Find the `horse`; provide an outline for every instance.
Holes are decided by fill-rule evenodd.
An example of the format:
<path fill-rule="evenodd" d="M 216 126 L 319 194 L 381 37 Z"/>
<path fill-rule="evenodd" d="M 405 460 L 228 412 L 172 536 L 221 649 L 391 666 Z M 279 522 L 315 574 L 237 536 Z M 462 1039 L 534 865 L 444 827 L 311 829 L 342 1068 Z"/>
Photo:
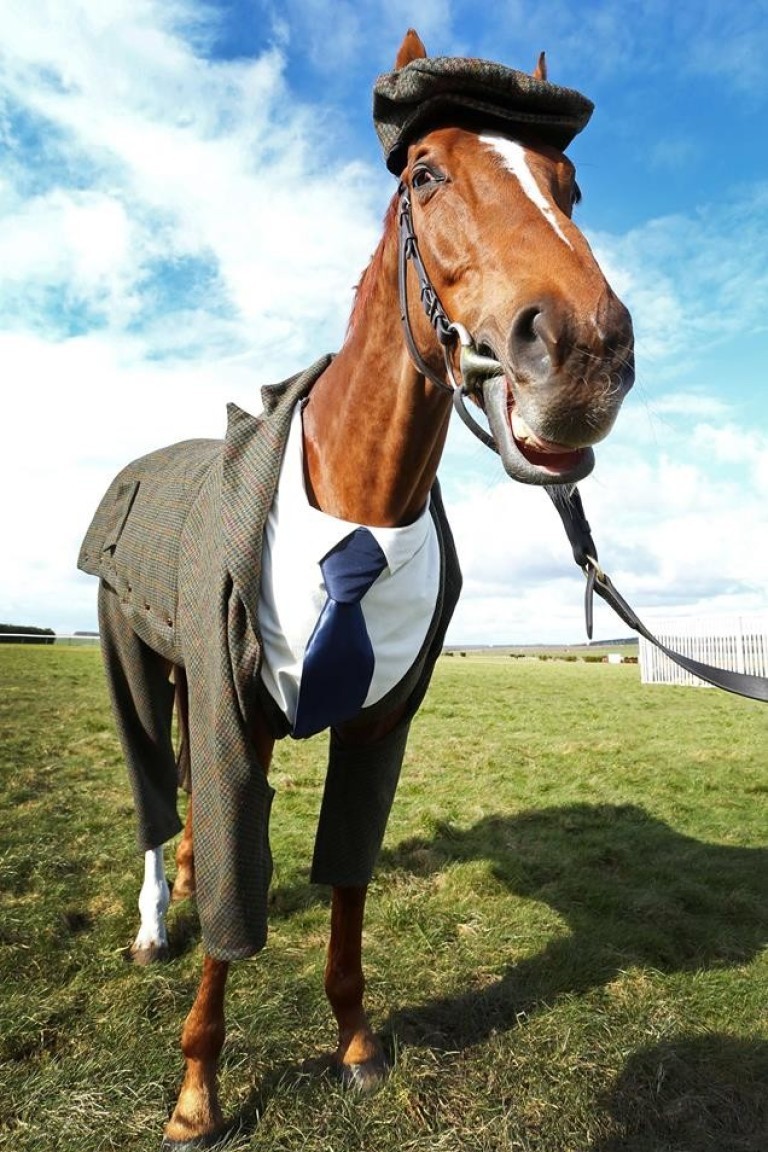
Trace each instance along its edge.
<path fill-rule="evenodd" d="M 542 56 L 528 83 L 515 78 L 528 103 L 519 117 L 497 91 L 483 101 L 430 104 L 426 118 L 408 121 L 388 148 L 387 164 L 399 179 L 378 246 L 358 285 L 345 338 L 339 352 L 272 390 L 264 389 L 266 418 L 254 418 L 231 405 L 227 441 L 191 441 L 143 458 L 121 473 L 100 506 L 81 552 L 80 567 L 100 577 L 100 627 L 115 715 L 130 769 L 145 856 L 145 879 L 139 902 L 142 920 L 132 951 L 139 962 L 157 958 L 167 946 L 163 917 L 169 900 L 161 847 L 179 829 L 170 718 L 175 700 L 191 794 L 177 857 L 176 897 L 197 893 L 204 952 L 200 986 L 182 1031 L 183 1083 L 162 1142 L 168 1152 L 210 1147 L 228 1131 L 217 1092 L 218 1061 L 225 1036 L 225 986 L 231 961 L 263 947 L 270 864 L 267 830 L 272 793 L 267 777 L 276 738 L 302 734 L 277 704 L 282 672 L 269 671 L 269 637 L 287 568 L 279 566 L 280 549 L 292 558 L 291 504 L 282 487 L 289 456 L 301 514 L 354 531 L 367 527 L 383 547 L 417 533 L 428 561 L 395 597 L 406 619 L 400 663 L 374 699 L 332 719 L 328 772 L 312 876 L 333 889 L 324 987 L 339 1031 L 334 1061 L 343 1081 L 366 1092 L 386 1076 L 386 1057 L 365 1013 L 361 941 L 367 889 L 393 798 L 411 720 L 424 696 L 460 586 L 460 575 L 436 480 L 454 402 L 466 395 L 487 414 L 492 440 L 509 475 L 527 484 L 571 485 L 592 469 L 594 444 L 607 435 L 634 380 L 632 323 L 571 216 L 579 195 L 574 166 L 561 149 L 574 132 L 555 130 L 558 109 L 579 95 L 549 84 Z M 418 35 L 410 29 L 396 54 L 394 78 L 428 72 L 431 62 Z M 435 75 L 483 76 L 484 62 L 438 58 Z M 266 505 L 263 518 L 244 525 L 259 497 Z M 420 595 L 424 583 L 427 608 L 413 608 Z"/>

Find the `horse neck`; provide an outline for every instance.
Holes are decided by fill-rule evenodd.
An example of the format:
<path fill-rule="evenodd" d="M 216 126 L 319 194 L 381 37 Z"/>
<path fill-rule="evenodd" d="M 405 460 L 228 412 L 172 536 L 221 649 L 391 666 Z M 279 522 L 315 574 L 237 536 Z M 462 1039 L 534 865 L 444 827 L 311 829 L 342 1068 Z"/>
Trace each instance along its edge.
<path fill-rule="evenodd" d="M 397 238 L 391 211 L 388 227 L 358 291 L 358 298 L 343 347 L 313 388 L 303 413 L 305 480 L 310 500 L 320 509 L 342 519 L 373 526 L 402 526 L 416 519 L 424 507 L 433 484 L 446 437 L 451 408 L 448 396 L 416 371 L 408 355 L 401 332 L 397 279 Z"/>

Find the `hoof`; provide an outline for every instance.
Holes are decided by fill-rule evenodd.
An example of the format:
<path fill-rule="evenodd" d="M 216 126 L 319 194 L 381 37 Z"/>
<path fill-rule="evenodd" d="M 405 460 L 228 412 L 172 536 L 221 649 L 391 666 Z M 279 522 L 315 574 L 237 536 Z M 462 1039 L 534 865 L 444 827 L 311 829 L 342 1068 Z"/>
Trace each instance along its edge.
<path fill-rule="evenodd" d="M 370 1095 L 378 1091 L 386 1081 L 389 1071 L 389 1066 L 383 1054 L 375 1058 L 362 1063 L 340 1064 L 336 1066 L 337 1074 L 344 1088 L 361 1095 Z"/>
<path fill-rule="evenodd" d="M 169 960 L 169 949 L 167 945 L 151 945 L 144 948 L 131 948 L 126 951 L 125 956 L 127 961 L 139 966 L 147 966 L 153 964 L 165 962 Z"/>
<path fill-rule="evenodd" d="M 161 1152 L 201 1152 L 212 1149 L 224 1148 L 236 1133 L 231 1129 L 226 1129 L 218 1132 L 211 1133 L 179 1141 L 173 1140 L 166 1136 L 163 1140 L 161 1146 Z"/>

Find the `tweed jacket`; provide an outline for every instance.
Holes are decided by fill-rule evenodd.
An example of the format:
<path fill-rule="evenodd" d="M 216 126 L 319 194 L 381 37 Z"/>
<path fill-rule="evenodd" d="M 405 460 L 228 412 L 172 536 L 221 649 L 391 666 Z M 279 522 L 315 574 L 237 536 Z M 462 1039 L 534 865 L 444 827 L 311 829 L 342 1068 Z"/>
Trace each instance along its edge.
<path fill-rule="evenodd" d="M 276 737 L 287 735 L 288 726 L 260 682 L 261 642 L 257 615 L 261 574 L 261 547 L 266 518 L 274 496 L 293 411 L 328 365 L 331 357 L 324 357 L 306 371 L 262 392 L 264 413 L 256 418 L 230 404 L 226 440 L 192 440 L 155 452 L 132 463 L 116 477 L 98 507 L 81 549 L 78 567 L 102 579 L 102 592 L 118 598 L 121 618 L 152 652 L 185 668 L 189 689 L 190 762 L 194 795 L 198 905 L 206 952 L 221 959 L 234 959 L 257 952 L 265 944 L 267 893 L 272 871 L 268 826 L 273 793 L 258 759 L 251 735 L 257 710 L 266 711 Z M 404 718 L 390 738 L 363 749 L 342 747 L 332 734 L 328 776 L 315 849 L 313 879 L 326 883 L 367 883 L 379 847 L 397 780 L 409 724 L 424 695 L 461 587 L 460 570 L 436 484 L 431 503 L 440 541 L 442 565 L 440 597 L 422 651 L 404 681 L 365 714 L 382 715 L 397 704 L 407 703 Z M 122 722 L 123 746 L 131 744 L 130 723 Z"/>

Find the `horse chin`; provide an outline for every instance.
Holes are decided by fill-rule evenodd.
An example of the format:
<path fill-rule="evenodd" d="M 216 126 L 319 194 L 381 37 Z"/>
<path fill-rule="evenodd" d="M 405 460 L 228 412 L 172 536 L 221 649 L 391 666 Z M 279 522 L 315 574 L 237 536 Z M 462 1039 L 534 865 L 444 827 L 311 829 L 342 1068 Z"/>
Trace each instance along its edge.
<path fill-rule="evenodd" d="M 592 472 L 595 462 L 594 451 L 589 447 L 572 449 L 540 440 L 532 434 L 524 442 L 515 436 L 509 403 L 508 383 L 504 376 L 497 376 L 484 382 L 482 389 L 486 416 L 505 470 L 510 477 L 520 482 L 532 485 L 557 485 L 574 484 L 583 479 Z"/>

